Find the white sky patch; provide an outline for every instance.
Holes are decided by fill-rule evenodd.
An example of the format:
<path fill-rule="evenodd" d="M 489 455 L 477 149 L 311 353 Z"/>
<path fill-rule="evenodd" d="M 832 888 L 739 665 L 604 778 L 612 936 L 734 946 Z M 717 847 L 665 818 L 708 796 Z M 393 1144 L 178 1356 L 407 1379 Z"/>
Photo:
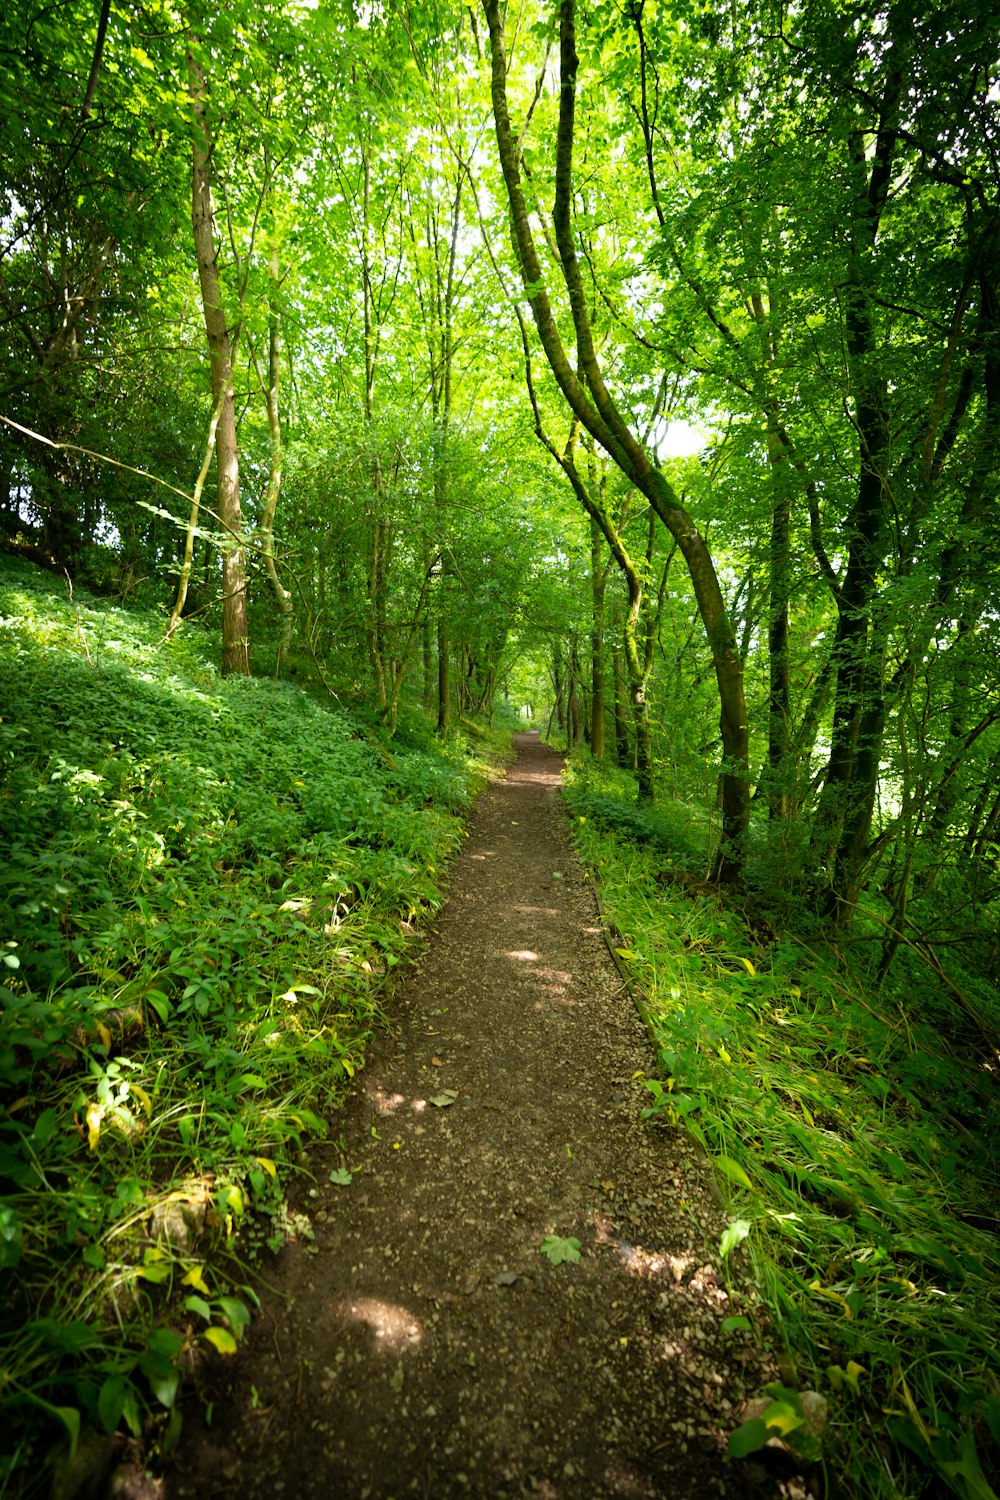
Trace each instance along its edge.
<path fill-rule="evenodd" d="M 667 422 L 666 429 L 656 432 L 656 446 L 661 458 L 683 458 L 693 456 L 706 447 L 709 441 L 709 435 L 702 429 L 682 420 Z"/>

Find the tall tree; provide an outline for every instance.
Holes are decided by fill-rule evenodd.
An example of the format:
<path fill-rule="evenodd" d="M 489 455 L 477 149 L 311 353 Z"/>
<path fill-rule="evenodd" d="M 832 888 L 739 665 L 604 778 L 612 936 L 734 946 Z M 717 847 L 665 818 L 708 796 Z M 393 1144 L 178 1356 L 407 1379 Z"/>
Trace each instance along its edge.
<path fill-rule="evenodd" d="M 192 118 L 192 224 L 206 334 L 209 348 L 213 402 L 218 412 L 215 440 L 219 524 L 222 529 L 222 589 L 223 593 L 222 672 L 250 674 L 247 613 L 245 556 L 240 497 L 239 455 L 236 422 L 232 341 L 219 270 L 213 222 L 212 183 L 212 129 L 207 109 L 205 73 L 193 49 L 187 57 Z"/>
<path fill-rule="evenodd" d="M 722 780 L 723 828 L 715 875 L 723 883 L 737 880 L 741 871 L 750 801 L 748 752 L 749 740 L 741 661 L 713 560 L 705 540 L 669 482 L 632 429 L 608 387 L 598 360 L 572 220 L 573 170 L 578 66 L 574 0 L 563 0 L 559 12 L 560 66 L 559 114 L 553 166 L 555 197 L 553 220 L 558 275 L 568 301 L 576 343 L 576 365 L 570 360 L 557 324 L 524 193 L 519 145 L 511 124 L 507 93 L 507 63 L 503 25 L 497 0 L 483 0 L 491 39 L 491 82 L 497 142 L 510 211 L 512 233 L 525 291 L 545 356 L 572 413 L 642 493 L 676 541 L 687 564 L 713 662 L 719 695 L 723 756 Z"/>

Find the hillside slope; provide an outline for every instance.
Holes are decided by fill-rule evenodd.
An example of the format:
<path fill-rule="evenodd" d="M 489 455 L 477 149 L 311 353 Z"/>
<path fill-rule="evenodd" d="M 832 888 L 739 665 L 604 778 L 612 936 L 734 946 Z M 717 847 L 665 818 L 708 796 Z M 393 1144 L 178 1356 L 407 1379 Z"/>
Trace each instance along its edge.
<path fill-rule="evenodd" d="M 377 1018 L 380 984 L 413 943 L 418 924 L 437 908 L 441 866 L 461 836 L 461 817 L 484 765 L 471 762 L 464 745 L 441 746 L 419 728 L 387 749 L 368 728 L 281 683 L 218 677 L 202 634 L 191 627 L 167 647 L 161 618 L 70 595 L 57 579 L 23 563 L 0 558 L 0 959 L 4 968 L 0 996 L 0 1272 L 4 1285 L 1 1489 L 32 1492 L 51 1478 L 37 1460 L 63 1437 L 73 1449 L 81 1432 L 152 1431 L 168 1446 L 176 1434 L 175 1397 L 181 1370 L 199 1344 L 229 1352 L 248 1320 L 254 1298 L 236 1261 L 297 1231 L 284 1196 L 289 1174 L 308 1169 L 309 1138 L 324 1134 Z M 168 1317 L 181 1307 L 190 1333 Z"/>

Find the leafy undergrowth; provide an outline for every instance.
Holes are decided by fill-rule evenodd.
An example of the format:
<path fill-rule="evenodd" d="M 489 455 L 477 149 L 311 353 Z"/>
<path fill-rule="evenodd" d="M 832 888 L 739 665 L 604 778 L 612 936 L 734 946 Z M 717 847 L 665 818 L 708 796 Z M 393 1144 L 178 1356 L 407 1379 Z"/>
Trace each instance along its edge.
<path fill-rule="evenodd" d="M 71 601 L 52 578 L 24 564 L 0 559 L 0 1104 L 0 1339 L 1 1493 L 31 1493 L 52 1481 L 40 1459 L 56 1445 L 75 1447 L 81 1430 L 128 1430 L 165 1449 L 177 1437 L 177 1381 L 200 1347 L 232 1353 L 254 1303 L 246 1261 L 309 1227 L 289 1214 L 284 1189 L 290 1173 L 308 1170 L 309 1140 L 324 1133 L 378 1019 L 379 986 L 413 941 L 418 923 L 439 905 L 439 870 L 461 835 L 460 817 L 485 766 L 462 745 L 442 747 L 426 732 L 387 747 L 346 717 L 328 712 L 295 687 L 217 676 L 205 638 L 190 629 L 167 648 L 160 619 L 89 601 Z"/>
<path fill-rule="evenodd" d="M 1000 1249 L 996 1240 L 998 1104 L 994 1058 L 953 1007 L 950 1035 L 929 1021 L 909 988 L 873 994 L 815 939 L 757 935 L 684 865 L 683 848 L 691 833 L 669 832 L 670 813 L 635 811 L 622 781 L 575 769 L 567 787 L 582 853 L 595 872 L 622 960 L 643 994 L 663 1073 L 650 1087 L 649 1113 L 669 1127 L 686 1127 L 704 1145 L 731 1200 L 732 1222 L 719 1252 L 724 1260 L 742 1241 L 760 1301 L 745 1334 L 774 1349 L 786 1382 L 773 1403 L 734 1435 L 731 1452 L 748 1453 L 778 1434 L 806 1460 L 821 1460 L 841 1490 L 870 1497 L 952 1495 L 988 1500 L 1000 1466 Z M 829 1414 L 820 1436 L 810 1417 L 803 1391 L 824 1396 Z"/>

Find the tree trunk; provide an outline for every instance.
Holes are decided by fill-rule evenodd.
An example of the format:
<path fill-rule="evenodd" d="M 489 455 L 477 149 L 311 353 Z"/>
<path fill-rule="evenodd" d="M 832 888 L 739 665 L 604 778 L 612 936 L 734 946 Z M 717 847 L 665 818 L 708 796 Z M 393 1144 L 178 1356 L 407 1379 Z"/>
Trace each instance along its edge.
<path fill-rule="evenodd" d="M 560 12 L 560 107 L 556 149 L 554 227 L 562 279 L 568 295 L 575 333 L 578 374 L 568 358 L 549 299 L 544 271 L 536 249 L 521 182 L 518 147 L 509 117 L 503 27 L 498 0 L 483 0 L 491 38 L 491 88 L 499 153 L 510 209 L 512 234 L 525 291 L 549 366 L 575 417 L 613 459 L 624 474 L 646 498 L 674 538 L 688 566 L 698 608 L 713 659 L 719 697 L 723 755 L 723 833 L 713 875 L 722 883 L 737 883 L 742 868 L 744 839 L 749 817 L 749 743 L 742 665 L 714 564 L 704 540 L 673 489 L 629 427 L 606 386 L 596 354 L 586 296 L 571 225 L 576 76 L 574 0 L 562 0 Z"/>
<path fill-rule="evenodd" d="M 217 430 L 223 404 L 226 398 L 226 389 L 219 393 L 211 415 L 202 464 L 193 490 L 176 593 L 166 635 L 168 641 L 172 638 L 181 620 L 187 599 L 193 566 L 194 547 L 200 512 L 200 506 L 204 485 L 216 446 Z"/>
<path fill-rule="evenodd" d="M 617 764 L 623 769 L 634 769 L 634 758 L 631 751 L 628 731 L 627 692 L 625 674 L 623 636 L 623 624 L 620 608 L 616 601 L 614 643 L 612 655 L 616 752 Z"/>
<path fill-rule="evenodd" d="M 568 749 L 582 742 L 581 715 L 578 687 L 579 683 L 579 657 L 575 637 L 571 636 L 568 657 L 568 718 L 569 722 Z"/>
<path fill-rule="evenodd" d="M 442 734 L 446 734 L 450 726 L 450 655 L 448 621 L 442 607 L 438 617 L 437 628 L 438 671 L 438 696 L 437 731 Z"/>
<path fill-rule="evenodd" d="M 601 559 L 602 531 L 591 516 L 591 583 L 592 605 L 591 658 L 591 728 L 590 750 L 595 759 L 602 760 L 605 753 L 605 706 L 604 651 L 605 589 L 606 579 Z"/>
<path fill-rule="evenodd" d="M 222 533 L 222 588 L 223 592 L 222 673 L 250 673 L 246 603 L 246 587 L 239 485 L 239 468 L 230 331 L 226 322 L 213 229 L 210 164 L 213 141 L 205 110 L 205 77 L 199 64 L 188 54 L 189 88 L 193 114 L 192 181 L 192 223 L 207 340 L 210 354 L 213 404 L 219 411 L 215 442 L 218 492 L 218 513 Z"/>
<path fill-rule="evenodd" d="M 293 618 L 292 594 L 282 586 L 277 569 L 273 532 L 276 510 L 281 491 L 283 458 L 280 412 L 281 360 L 281 335 L 278 290 L 280 283 L 277 247 L 272 247 L 269 257 L 269 343 L 268 376 L 265 397 L 269 438 L 269 468 L 267 490 L 260 523 L 261 545 L 265 567 L 272 592 L 282 616 L 282 629 L 277 658 L 279 670 L 285 663 L 291 638 Z"/>

